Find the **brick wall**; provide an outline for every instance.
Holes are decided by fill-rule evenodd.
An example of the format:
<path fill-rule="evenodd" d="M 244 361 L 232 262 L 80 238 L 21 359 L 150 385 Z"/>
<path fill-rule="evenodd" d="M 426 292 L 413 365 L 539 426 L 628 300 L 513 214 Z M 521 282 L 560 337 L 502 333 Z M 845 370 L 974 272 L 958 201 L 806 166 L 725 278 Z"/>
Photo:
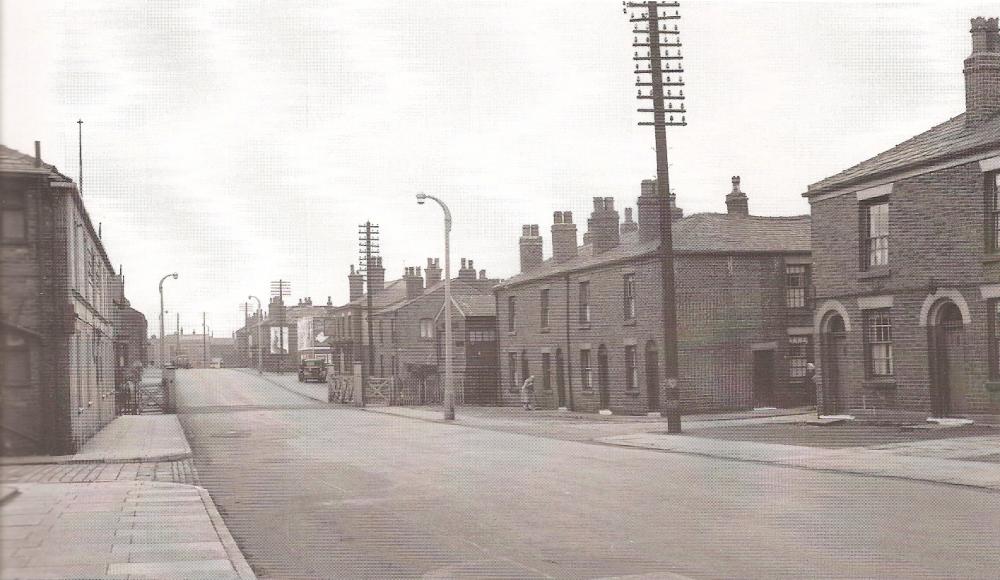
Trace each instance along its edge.
<path fill-rule="evenodd" d="M 603 344 L 608 352 L 610 410 L 627 414 L 646 413 L 649 408 L 646 361 L 647 344 L 651 341 L 657 346 L 657 375 L 662 378 L 661 282 L 658 259 L 649 257 L 498 290 L 498 326 L 500 337 L 501 390 L 505 404 L 517 403 L 522 372 L 522 354 L 528 358 L 528 373 L 536 376 L 536 398 L 541 406 L 554 407 L 558 404 L 554 365 L 557 350 L 569 364 L 572 392 L 566 398 L 577 411 L 597 411 L 600 405 L 597 365 L 598 348 Z M 681 394 L 685 413 L 750 407 L 752 400 L 752 346 L 756 343 L 776 343 L 775 361 L 776 395 L 781 405 L 811 403 L 814 394 L 787 381 L 787 326 L 792 322 L 784 302 L 784 263 L 782 255 L 688 255 L 677 256 L 676 265 Z M 624 319 L 623 278 L 627 273 L 635 276 L 637 293 L 636 316 L 632 322 Z M 590 324 L 579 323 L 579 288 L 582 281 L 588 281 L 592 315 Z M 625 346 L 636 345 L 637 361 L 635 388 L 626 388 Z M 583 390 L 579 350 L 590 346 L 593 388 Z M 552 389 L 542 388 L 542 353 L 549 352 L 553 365 Z M 547 287 L 550 295 L 549 330 L 541 329 L 540 292 Z M 515 331 L 508 332 L 508 296 L 517 296 Z M 510 378 L 510 353 L 516 354 L 517 365 L 514 382 Z M 567 291 L 569 302 L 569 338 L 567 342 Z"/>
<path fill-rule="evenodd" d="M 840 366 L 846 411 L 877 417 L 918 417 L 930 414 L 932 393 L 935 386 L 934 307 L 922 325 L 921 312 L 946 300 L 968 307 L 961 338 L 964 348 L 952 354 L 954 364 L 960 364 L 965 371 L 969 391 L 966 400 L 968 414 L 1000 413 L 997 398 L 984 389 L 988 376 L 987 335 L 987 303 L 982 297 L 980 285 L 1000 283 L 1000 273 L 995 262 L 984 261 L 984 175 L 977 161 L 896 181 L 889 196 L 889 264 L 886 270 L 874 274 L 861 272 L 858 246 L 860 236 L 859 203 L 853 191 L 837 197 L 813 202 L 813 255 L 819 320 L 825 320 L 834 304 L 846 312 L 850 328 L 846 334 L 847 363 Z M 891 296 L 894 371 L 892 379 L 881 380 L 866 379 L 862 303 L 872 296 Z M 820 385 L 829 360 L 818 361 Z M 819 396 L 821 404 L 827 398 L 821 387 Z M 828 378 L 824 389 L 833 389 Z"/>

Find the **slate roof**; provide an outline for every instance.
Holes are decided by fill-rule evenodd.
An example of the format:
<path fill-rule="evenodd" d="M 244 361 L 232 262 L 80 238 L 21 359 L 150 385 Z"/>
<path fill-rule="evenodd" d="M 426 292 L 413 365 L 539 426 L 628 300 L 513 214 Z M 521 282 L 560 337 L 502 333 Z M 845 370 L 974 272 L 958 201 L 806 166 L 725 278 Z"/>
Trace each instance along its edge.
<path fill-rule="evenodd" d="M 0 145 L 0 172 L 15 173 L 30 173 L 51 174 L 61 180 L 69 181 L 69 178 L 59 172 L 55 166 L 42 162 L 40 166 L 36 167 L 34 156 L 25 154 L 3 145 Z"/>
<path fill-rule="evenodd" d="M 1000 115 L 995 116 L 972 128 L 966 127 L 964 113 L 899 144 L 892 148 L 837 174 L 810 185 L 804 196 L 808 197 L 830 190 L 930 164 L 1000 146 Z"/>
<path fill-rule="evenodd" d="M 373 304 L 373 309 L 377 310 L 382 309 L 406 299 L 406 288 L 405 281 L 400 278 L 387 282 L 382 290 L 375 293 L 372 300 Z M 360 297 L 346 304 L 352 306 L 367 307 L 367 293 L 363 293 Z"/>
<path fill-rule="evenodd" d="M 782 217 L 746 216 L 712 213 L 698 213 L 673 222 L 674 251 L 679 254 L 718 253 L 793 253 L 811 252 L 811 221 L 808 215 Z M 564 262 L 557 262 L 550 258 L 546 260 L 538 267 L 526 273 L 520 273 L 502 282 L 495 288 L 502 288 L 569 272 L 584 270 L 607 264 L 653 254 L 658 248 L 658 239 L 642 241 L 637 231 L 623 235 L 620 245 L 594 257 L 590 243 L 579 247 L 577 257 Z"/>
<path fill-rule="evenodd" d="M 467 316 L 495 316 L 495 301 L 489 288 L 483 288 L 468 284 L 454 277 L 451 282 L 452 300 L 463 312 Z M 394 304 L 378 311 L 378 315 L 388 314 L 399 310 L 436 293 L 443 290 L 444 284 L 443 280 L 427 288 L 420 296 Z"/>

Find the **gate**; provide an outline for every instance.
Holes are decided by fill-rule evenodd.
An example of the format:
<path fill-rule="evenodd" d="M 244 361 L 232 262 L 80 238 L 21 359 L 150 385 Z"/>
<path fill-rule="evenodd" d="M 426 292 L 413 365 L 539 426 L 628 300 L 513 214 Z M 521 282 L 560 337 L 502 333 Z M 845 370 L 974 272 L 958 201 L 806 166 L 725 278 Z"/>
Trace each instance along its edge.
<path fill-rule="evenodd" d="M 369 377 L 368 382 L 365 388 L 365 405 L 376 405 L 389 406 L 393 405 L 396 397 L 394 392 L 395 382 L 393 377 Z"/>

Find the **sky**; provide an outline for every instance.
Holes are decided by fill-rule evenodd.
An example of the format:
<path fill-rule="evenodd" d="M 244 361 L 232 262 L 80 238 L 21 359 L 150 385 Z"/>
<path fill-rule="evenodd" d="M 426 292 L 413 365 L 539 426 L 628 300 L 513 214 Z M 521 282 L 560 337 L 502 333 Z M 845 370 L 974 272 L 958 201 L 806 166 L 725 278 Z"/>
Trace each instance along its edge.
<path fill-rule="evenodd" d="M 0 143 L 29 154 L 40 139 L 43 159 L 78 180 L 77 119 L 83 119 L 83 196 L 92 220 L 103 224 L 103 240 L 112 262 L 124 269 L 127 296 L 157 330 L 159 277 L 177 270 L 180 279 L 165 282 L 167 310 L 179 314 L 186 332 L 199 325 L 204 311 L 214 336 L 226 336 L 243 324 L 241 305 L 251 293 L 267 301 L 270 280 L 291 280 L 291 304 L 308 295 L 315 302 L 347 302 L 347 272 L 357 260 L 357 226 L 367 220 L 379 224 L 387 280 L 443 254 L 443 215 L 436 206 L 415 204 L 420 190 L 443 199 L 453 212 L 452 273 L 463 256 L 494 277 L 509 277 L 518 271 L 517 239 L 523 224 L 540 224 L 548 257 L 552 211 L 572 210 L 582 234 L 595 196 L 614 196 L 617 209 L 634 207 L 640 181 L 656 173 L 652 132 L 636 109 L 630 25 L 617 0 L 433 0 L 337 1 L 182 0 L 114 1 L 0 0 Z M 1000 15 L 995 2 L 688 2 L 681 5 L 688 126 L 668 129 L 671 185 L 685 214 L 723 211 L 731 176 L 740 175 L 754 215 L 797 215 L 810 211 L 801 195 L 808 186 L 964 111 L 963 59 L 970 53 L 969 18 Z"/>

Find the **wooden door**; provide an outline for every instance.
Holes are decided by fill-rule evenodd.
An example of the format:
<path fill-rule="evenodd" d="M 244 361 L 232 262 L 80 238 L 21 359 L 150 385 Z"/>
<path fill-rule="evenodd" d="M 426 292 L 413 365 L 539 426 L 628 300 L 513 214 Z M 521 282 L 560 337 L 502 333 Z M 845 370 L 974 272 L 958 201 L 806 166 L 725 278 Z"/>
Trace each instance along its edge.
<path fill-rule="evenodd" d="M 774 403 L 774 350 L 759 350 L 753 352 L 753 401 L 754 407 L 771 407 Z"/>

